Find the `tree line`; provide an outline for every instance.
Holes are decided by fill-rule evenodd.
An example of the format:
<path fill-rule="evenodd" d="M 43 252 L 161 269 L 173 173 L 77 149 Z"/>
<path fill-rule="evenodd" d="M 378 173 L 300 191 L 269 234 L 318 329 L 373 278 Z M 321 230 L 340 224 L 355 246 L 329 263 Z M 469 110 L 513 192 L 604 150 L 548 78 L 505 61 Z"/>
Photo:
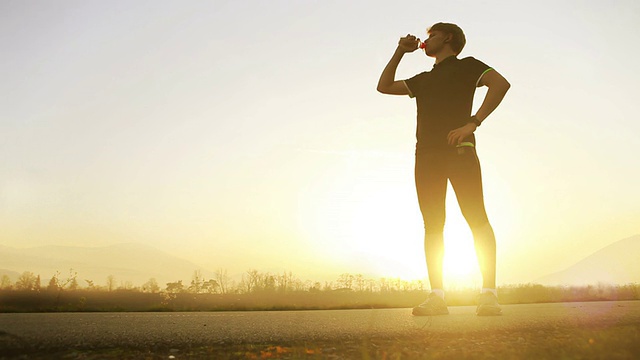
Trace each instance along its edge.
<path fill-rule="evenodd" d="M 178 280 L 161 284 L 154 277 L 138 286 L 129 281 L 118 281 L 112 274 L 107 277 L 102 285 L 87 279 L 80 281 L 77 272 L 71 268 L 66 276 L 57 271 L 44 285 L 40 276 L 28 271 L 23 272 L 14 283 L 7 275 L 0 276 L 0 291 L 36 294 L 40 292 L 45 292 L 59 299 L 61 294 L 68 293 L 93 292 L 105 294 L 116 294 L 120 292 L 144 294 L 155 294 L 167 299 L 172 299 L 185 295 L 233 295 L 235 300 L 239 296 L 276 297 L 289 298 L 293 295 L 316 296 L 324 294 L 334 297 L 338 294 L 359 297 L 378 294 L 414 294 L 421 298 L 427 289 L 425 282 L 419 280 L 409 281 L 397 278 L 368 278 L 360 274 L 342 273 L 336 280 L 322 282 L 299 279 L 290 272 L 272 273 L 251 269 L 242 274 L 238 280 L 230 278 L 226 269 L 217 269 L 211 278 L 206 278 L 199 269 L 194 271 L 189 282 Z M 640 300 L 640 283 L 622 285 L 597 284 L 584 286 L 554 286 L 548 287 L 537 284 L 527 284 L 507 285 L 499 287 L 500 299 L 508 303 L 607 300 Z M 455 302 L 457 298 L 470 298 L 477 294 L 477 289 L 448 289 L 448 300 Z"/>
<path fill-rule="evenodd" d="M 137 286 L 130 281 L 118 281 L 115 276 L 109 274 L 102 285 L 88 279 L 79 280 L 77 272 L 70 268 L 68 275 L 62 275 L 58 270 L 44 285 L 40 275 L 29 271 L 24 271 L 14 283 L 7 274 L 0 277 L 0 290 L 37 291 L 61 291 L 88 290 L 109 292 L 123 290 L 147 293 L 162 293 L 177 294 L 181 293 L 198 294 L 241 294 L 338 291 L 370 292 L 413 291 L 422 291 L 426 288 L 422 280 L 409 281 L 398 278 L 380 278 L 376 279 L 368 278 L 361 274 L 342 273 L 336 280 L 323 282 L 299 279 L 292 272 L 272 273 L 259 271 L 255 269 L 251 269 L 243 273 L 239 281 L 232 279 L 226 269 L 219 269 L 215 271 L 213 278 L 205 278 L 200 270 L 195 269 L 189 282 L 185 282 L 181 279 L 161 285 L 154 277 L 142 284 Z"/>
<path fill-rule="evenodd" d="M 196 269 L 187 283 L 180 279 L 160 285 L 153 277 L 137 287 L 128 281 L 119 281 L 111 274 L 100 285 L 88 279 L 79 280 L 76 272 L 71 270 L 65 276 L 58 272 L 44 282 L 39 275 L 25 270 L 14 283 L 8 276 L 0 276 L 0 312 L 101 311 L 224 311 L 376 308 L 409 308 L 424 300 L 426 288 L 424 282 L 385 278 L 371 279 L 359 274 L 342 273 L 336 280 L 322 282 L 302 281 L 290 272 L 274 273 L 262 272 L 252 269 L 233 279 L 221 268 L 209 279 Z M 517 284 L 498 287 L 501 304 L 616 300 L 640 300 L 640 284 L 614 285 L 600 284 L 585 286 L 564 286 L 547 287 L 536 284 Z M 477 298 L 478 289 L 447 289 L 447 301 L 450 306 L 474 305 Z"/>

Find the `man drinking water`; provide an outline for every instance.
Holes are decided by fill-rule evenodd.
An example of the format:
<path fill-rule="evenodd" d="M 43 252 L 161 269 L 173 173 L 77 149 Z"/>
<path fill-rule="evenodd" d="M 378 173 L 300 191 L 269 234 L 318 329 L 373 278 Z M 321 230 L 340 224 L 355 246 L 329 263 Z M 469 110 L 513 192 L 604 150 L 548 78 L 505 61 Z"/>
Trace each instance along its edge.
<path fill-rule="evenodd" d="M 462 213 L 471 229 L 474 239 L 474 244 L 483 280 L 483 285 L 476 313 L 480 315 L 501 315 L 501 308 L 497 300 L 496 283 L 496 240 L 485 210 L 480 166 L 475 149 L 475 131 L 499 105 L 510 86 L 509 82 L 494 69 L 472 57 L 458 59 L 457 55 L 461 52 L 466 42 L 463 31 L 455 24 L 437 23 L 428 30 L 429 37 L 423 43 L 413 35 L 402 36 L 391 59 L 381 74 L 377 88 L 380 93 L 395 95 L 407 95 L 416 99 L 417 111 L 417 140 L 415 156 L 415 180 L 419 205 L 423 218 L 425 231 L 424 248 L 431 291 L 427 299 L 412 310 L 416 316 L 441 315 L 449 313 L 445 302 L 442 271 L 444 251 L 443 231 L 445 222 L 445 200 L 448 180 L 453 187 Z M 396 68 L 405 54 L 413 52 L 422 47 L 426 55 L 436 59 L 432 70 L 420 73 L 407 80 L 395 80 Z M 488 91 L 478 111 L 472 116 L 472 107 L 475 88 L 487 85 Z"/>

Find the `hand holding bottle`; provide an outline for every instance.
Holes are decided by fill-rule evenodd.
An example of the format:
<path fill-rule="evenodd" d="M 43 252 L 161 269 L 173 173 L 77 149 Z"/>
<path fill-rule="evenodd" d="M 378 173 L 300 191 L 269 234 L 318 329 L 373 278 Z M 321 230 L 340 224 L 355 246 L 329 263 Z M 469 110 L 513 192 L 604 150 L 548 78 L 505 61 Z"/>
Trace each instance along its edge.
<path fill-rule="evenodd" d="M 398 49 L 405 53 L 413 52 L 414 51 L 420 47 L 422 43 L 419 38 L 417 38 L 411 34 L 407 34 L 407 36 L 403 37 L 401 37 L 398 43 Z"/>

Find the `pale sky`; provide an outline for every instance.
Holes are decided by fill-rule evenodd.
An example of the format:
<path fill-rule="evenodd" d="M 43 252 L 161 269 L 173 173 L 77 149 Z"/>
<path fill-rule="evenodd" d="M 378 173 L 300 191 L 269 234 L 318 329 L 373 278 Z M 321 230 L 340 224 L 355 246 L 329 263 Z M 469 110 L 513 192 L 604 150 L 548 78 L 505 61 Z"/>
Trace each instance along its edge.
<path fill-rule="evenodd" d="M 152 245 L 211 269 L 226 268 L 229 272 L 289 270 L 302 279 L 331 278 L 345 272 L 412 278 L 426 277 L 422 249 L 422 225 L 413 183 L 413 154 L 415 143 L 415 102 L 407 97 L 386 96 L 375 92 L 378 77 L 394 50 L 399 37 L 411 33 L 424 38 L 428 25 L 441 21 L 458 23 L 466 33 L 467 44 L 460 57 L 474 56 L 498 70 L 513 84 L 503 103 L 476 132 L 484 179 L 486 207 L 498 240 L 498 283 L 527 282 L 564 268 L 610 243 L 640 232 L 639 150 L 640 126 L 638 111 L 640 4 L 636 1 L 533 1 L 526 5 L 516 1 L 157 1 L 2 1 L 0 12 L 0 244 L 10 246 L 69 245 L 98 246 L 131 241 Z M 450 286 L 480 276 L 467 259 L 473 256 L 471 236 L 449 191 L 446 236 Z M 430 69 L 434 61 L 417 51 L 405 57 L 397 72 L 399 80 Z"/>

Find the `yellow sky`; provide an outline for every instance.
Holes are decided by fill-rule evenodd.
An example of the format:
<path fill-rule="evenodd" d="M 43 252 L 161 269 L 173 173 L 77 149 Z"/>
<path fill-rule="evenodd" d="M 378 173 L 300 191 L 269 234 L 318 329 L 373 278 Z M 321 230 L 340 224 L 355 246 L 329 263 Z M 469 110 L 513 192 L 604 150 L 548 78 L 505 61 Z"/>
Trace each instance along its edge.
<path fill-rule="evenodd" d="M 144 242 L 211 268 L 227 268 L 229 272 L 290 270 L 302 278 L 332 277 L 343 272 L 424 278 L 421 223 L 413 186 L 413 148 L 415 141 L 415 104 L 410 98 L 383 96 L 374 87 L 400 36 L 410 32 L 422 37 L 427 26 L 438 21 L 456 22 L 466 31 L 468 43 L 461 56 L 475 56 L 500 71 L 513 85 L 505 101 L 477 132 L 488 213 L 498 239 L 498 283 L 526 282 L 561 269 L 608 244 L 639 232 L 640 206 L 637 115 L 638 51 L 634 46 L 640 33 L 640 5 L 632 0 L 606 4 L 541 1 L 526 5 L 515 2 L 452 1 L 426 5 L 422 2 L 309 2 L 305 1 L 181 3 L 161 1 L 148 2 L 69 2 L 62 4 L 1 3 L 0 8 L 0 76 L 0 244 L 23 247 L 51 244 L 93 246 L 124 242 Z M 471 237 L 449 192 L 447 239 L 449 264 L 467 264 L 472 254 Z M 433 61 L 416 52 L 402 61 L 397 77 L 406 78 L 430 68 Z M 450 284 L 478 280 L 473 264 L 449 268 Z"/>

